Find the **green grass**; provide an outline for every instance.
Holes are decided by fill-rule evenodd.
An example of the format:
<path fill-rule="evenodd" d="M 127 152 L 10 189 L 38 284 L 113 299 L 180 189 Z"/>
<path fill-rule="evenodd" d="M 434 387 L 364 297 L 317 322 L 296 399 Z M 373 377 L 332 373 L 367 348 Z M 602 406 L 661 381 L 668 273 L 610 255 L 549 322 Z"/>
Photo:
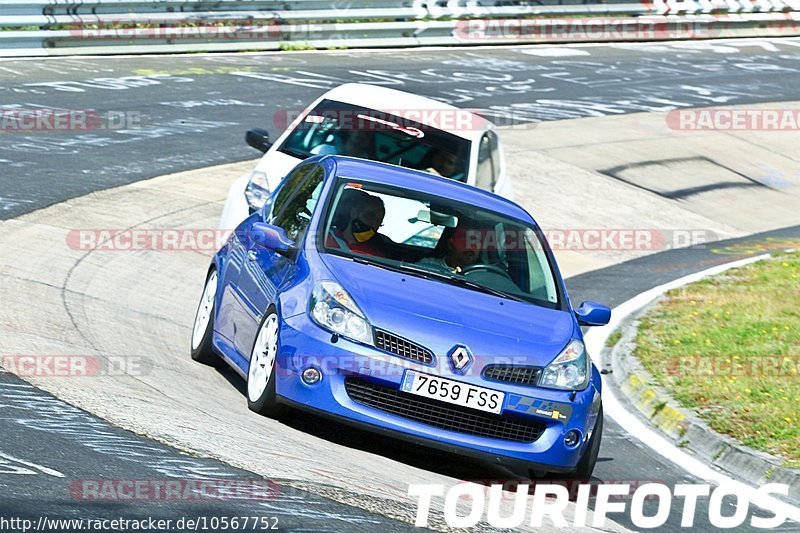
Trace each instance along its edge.
<path fill-rule="evenodd" d="M 294 42 L 283 41 L 279 43 L 279 49 L 282 51 L 294 51 L 313 50 L 315 49 L 312 45 L 307 42 L 296 41 Z"/>
<path fill-rule="evenodd" d="M 781 456 L 795 465 L 800 464 L 800 318 L 800 251 L 781 255 L 669 292 L 641 322 L 637 335 L 635 353 L 660 384 L 666 387 L 680 404 L 695 411 L 716 431 L 730 436 L 751 447 Z"/>
<path fill-rule="evenodd" d="M 606 341 L 605 346 L 609 348 L 612 348 L 618 343 L 622 336 L 622 332 L 620 330 L 616 330 L 610 334 Z"/>

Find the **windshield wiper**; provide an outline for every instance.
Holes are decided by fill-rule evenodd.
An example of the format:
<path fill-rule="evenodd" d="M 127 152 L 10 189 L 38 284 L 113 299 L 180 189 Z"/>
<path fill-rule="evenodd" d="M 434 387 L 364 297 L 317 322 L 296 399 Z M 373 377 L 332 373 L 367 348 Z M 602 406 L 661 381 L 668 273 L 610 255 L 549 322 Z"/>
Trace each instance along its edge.
<path fill-rule="evenodd" d="M 417 266 L 401 263 L 399 266 L 402 270 L 416 273 L 422 276 L 442 280 L 452 284 L 460 285 L 477 291 L 512 300 L 521 302 L 525 301 L 520 298 L 502 291 L 483 285 L 474 282 L 454 274 L 446 274 L 417 267 Z"/>
<path fill-rule="evenodd" d="M 385 263 L 373 261 L 368 260 L 362 257 L 353 255 L 349 258 L 358 263 L 386 269 L 392 271 L 402 273 L 405 271 L 397 266 L 390 265 Z"/>
<path fill-rule="evenodd" d="M 410 272 L 427 279 L 434 279 L 444 281 L 451 284 L 466 287 L 477 291 L 507 299 L 520 302 L 526 302 L 523 299 L 505 292 L 473 282 L 465 278 L 454 275 L 450 275 L 418 267 L 412 264 L 402 263 L 398 265 L 392 265 L 380 262 L 372 261 L 356 256 L 350 258 L 355 262 L 373 266 L 401 273 Z"/>
<path fill-rule="evenodd" d="M 311 154 L 302 152 L 298 150 L 290 148 L 284 148 L 280 150 L 280 151 L 286 154 L 300 159 L 304 159 L 309 158 Z"/>
<path fill-rule="evenodd" d="M 499 290 L 473 282 L 462 277 L 453 276 L 451 279 L 467 287 L 500 297 L 520 302 L 526 301 L 521 298 Z"/>

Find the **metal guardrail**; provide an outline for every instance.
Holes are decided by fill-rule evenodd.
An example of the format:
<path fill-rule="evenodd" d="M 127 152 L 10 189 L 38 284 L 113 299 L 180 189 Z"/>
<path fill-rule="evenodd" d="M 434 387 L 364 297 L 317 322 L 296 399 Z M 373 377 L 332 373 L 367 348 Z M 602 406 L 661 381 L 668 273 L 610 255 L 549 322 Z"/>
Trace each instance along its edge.
<path fill-rule="evenodd" d="M 326 1 L 322 0 L 87 0 L 40 0 L 36 1 L 0 0 L 0 56 L 22 56 L 202 51 L 269 50 L 303 48 L 362 47 L 605 41 L 659 40 L 697 38 L 800 35 L 800 0 L 655 0 L 651 2 L 563 0 L 375 0 Z"/>

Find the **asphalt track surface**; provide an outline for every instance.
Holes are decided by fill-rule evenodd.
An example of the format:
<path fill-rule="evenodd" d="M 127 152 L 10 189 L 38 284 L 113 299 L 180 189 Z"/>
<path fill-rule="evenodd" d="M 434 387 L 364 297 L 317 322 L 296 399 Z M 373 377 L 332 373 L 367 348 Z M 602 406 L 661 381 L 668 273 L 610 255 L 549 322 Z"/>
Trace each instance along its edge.
<path fill-rule="evenodd" d="M 379 83 L 426 95 L 464 107 L 490 109 L 521 122 L 741 103 L 797 100 L 800 93 L 800 55 L 794 41 L 759 41 L 742 45 L 704 44 L 580 48 L 571 55 L 532 55 L 529 49 L 460 50 L 357 53 L 71 59 L 0 62 L 0 106 L 5 109 L 55 108 L 95 110 L 111 128 L 79 132 L 0 132 L 0 163 L 6 171 L 0 175 L 0 218 L 9 218 L 97 190 L 177 171 L 251 158 L 256 154 L 242 143 L 244 128 L 262 126 L 278 134 L 284 121 L 280 112 L 298 110 L 326 89 L 348 80 Z M 571 278 L 567 283 L 572 300 L 595 299 L 613 306 L 642 291 L 712 265 L 734 260 L 764 250 L 767 237 L 799 242 L 800 227 L 707 247 L 663 252 Z M 91 457 L 79 441 L 47 436 L 18 424 L 26 415 L 0 415 L 5 454 L 30 448 L 69 471 L 72 479 L 98 477 L 99 465 L 108 464 L 120 479 L 152 478 L 154 473 L 138 462 Z M 654 480 L 671 484 L 697 481 L 688 473 L 656 455 L 609 419 L 595 476 L 599 482 Z M 71 501 L 62 488 L 57 497 L 46 498 L 51 481 L 44 475 L 3 477 L 0 486 L 18 500 L 3 500 L 0 517 L 12 513 L 33 514 L 49 508 L 67 515 L 92 512 L 107 516 L 108 504 Z M 316 505 L 327 512 L 377 519 L 371 514 L 322 500 Z M 713 531 L 706 517 L 706 501 L 699 502 L 695 530 Z M 169 515 L 199 514 L 203 506 L 185 510 L 170 504 Z M 681 530 L 678 512 L 674 509 L 666 531 Z M 119 112 L 128 116 L 128 127 L 115 129 Z M 627 527 L 633 527 L 625 514 L 609 516 Z M 126 508 L 133 515 L 146 511 L 135 506 Z M 283 512 L 291 513 L 291 505 L 281 503 Z M 797 524 L 784 524 L 786 531 L 796 529 Z M 405 527 L 382 518 L 390 527 Z M 214 468 L 234 470 L 215 462 Z M 314 520 L 313 528 L 326 528 Z"/>
<path fill-rule="evenodd" d="M 397 521 L 290 487 L 275 480 L 265 480 L 253 474 L 212 459 L 199 458 L 110 425 L 33 387 L 9 374 L 0 374 L 0 491 L 0 517 L 27 519 L 37 525 L 40 517 L 56 520 L 144 519 L 173 520 L 171 530 L 194 529 L 177 525 L 182 518 L 211 526 L 210 518 L 248 517 L 252 526 L 238 529 L 248 531 L 262 531 L 266 529 L 332 531 L 350 530 L 363 531 L 405 531 L 413 529 L 411 525 Z M 52 523 L 46 530 L 80 530 L 80 527 L 56 526 Z M 134 481 L 139 483 L 138 494 L 134 488 Z"/>
<path fill-rule="evenodd" d="M 663 110 L 679 107 L 702 107 L 799 99 L 800 91 L 800 40 L 761 40 L 734 45 L 697 42 L 667 45 L 561 48 L 512 48 L 477 50 L 431 50 L 354 52 L 111 58 L 66 58 L 0 62 L 0 111 L 43 109 L 85 110 L 98 116 L 90 131 L 60 131 L 22 132 L 5 123 L 0 129 L 0 161 L 5 171 L 0 174 L 0 220 L 98 190 L 173 172 L 251 158 L 258 154 L 243 144 L 243 130 L 260 125 L 277 134 L 284 129 L 287 113 L 297 112 L 326 90 L 343 82 L 363 82 L 384 85 L 428 96 L 462 107 L 483 109 L 499 123 L 518 123 Z"/>

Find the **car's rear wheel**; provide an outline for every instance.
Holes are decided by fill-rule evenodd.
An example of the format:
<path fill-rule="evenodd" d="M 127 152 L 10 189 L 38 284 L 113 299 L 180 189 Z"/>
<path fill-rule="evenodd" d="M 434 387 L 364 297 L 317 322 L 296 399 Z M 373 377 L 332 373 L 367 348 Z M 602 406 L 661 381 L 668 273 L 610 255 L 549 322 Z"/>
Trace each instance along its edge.
<path fill-rule="evenodd" d="M 276 360 L 279 349 L 279 320 L 275 309 L 271 307 L 267 312 L 258 330 L 251 354 L 247 382 L 247 389 L 248 407 L 253 411 L 268 417 L 278 419 L 285 415 L 288 407 L 277 402 L 275 370 L 277 366 Z"/>
<path fill-rule="evenodd" d="M 214 304 L 218 282 L 218 275 L 215 268 L 208 275 L 202 296 L 198 305 L 193 326 L 191 344 L 191 356 L 193 360 L 211 366 L 217 366 L 221 365 L 221 359 L 214 352 L 212 346 L 212 335 L 214 323 Z"/>

